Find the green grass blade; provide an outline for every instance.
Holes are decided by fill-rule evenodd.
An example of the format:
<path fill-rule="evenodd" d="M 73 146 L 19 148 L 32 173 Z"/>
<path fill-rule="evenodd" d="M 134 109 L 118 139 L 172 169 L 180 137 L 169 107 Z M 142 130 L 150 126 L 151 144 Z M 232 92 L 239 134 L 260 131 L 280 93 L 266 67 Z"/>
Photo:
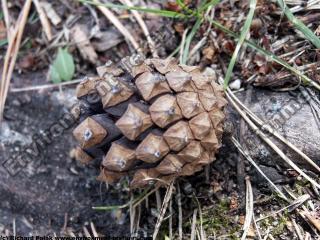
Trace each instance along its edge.
<path fill-rule="evenodd" d="M 200 18 L 198 18 L 189 35 L 187 36 L 183 53 L 182 60 L 181 64 L 186 64 L 188 59 L 190 47 L 191 42 L 196 33 L 200 27 L 203 20 Z"/>
<path fill-rule="evenodd" d="M 250 8 L 246 21 L 245 20 L 244 26 L 241 32 L 238 42 L 231 59 L 228 67 L 224 81 L 224 88 L 226 89 L 230 80 L 233 70 L 234 66 L 238 56 L 238 54 L 250 29 L 251 24 L 254 14 L 256 6 L 256 0 L 250 0 Z"/>
<path fill-rule="evenodd" d="M 244 40 L 244 41 L 247 45 L 265 56 L 270 60 L 271 60 L 281 65 L 301 79 L 304 84 L 310 85 L 314 87 L 319 90 L 320 90 L 320 85 L 305 75 L 303 73 L 286 62 L 278 57 L 274 54 L 264 49 L 259 46 L 254 42 L 250 40 Z M 222 31 L 226 33 L 236 39 L 239 39 L 239 36 L 235 33 L 218 22 L 209 18 L 206 19 L 213 25 Z"/>
<path fill-rule="evenodd" d="M 206 3 L 201 6 L 200 7 L 198 11 L 200 12 L 198 13 L 201 13 L 207 10 L 209 7 L 214 6 L 220 2 L 220 0 L 212 0 Z"/>
<path fill-rule="evenodd" d="M 105 3 L 96 3 L 92 1 L 88 0 L 78 0 L 79 2 L 99 6 L 103 6 L 109 8 L 115 8 L 127 10 L 137 10 L 137 11 L 150 13 L 165 17 L 176 18 L 183 18 L 187 17 L 187 15 L 173 11 L 156 9 L 140 7 L 132 7 L 124 5 L 119 4 Z"/>
<path fill-rule="evenodd" d="M 301 21 L 295 17 L 283 0 L 277 0 L 277 2 L 280 7 L 285 14 L 289 21 L 291 21 L 295 28 L 302 32 L 306 38 L 307 39 L 317 48 L 320 48 L 320 39 Z"/>

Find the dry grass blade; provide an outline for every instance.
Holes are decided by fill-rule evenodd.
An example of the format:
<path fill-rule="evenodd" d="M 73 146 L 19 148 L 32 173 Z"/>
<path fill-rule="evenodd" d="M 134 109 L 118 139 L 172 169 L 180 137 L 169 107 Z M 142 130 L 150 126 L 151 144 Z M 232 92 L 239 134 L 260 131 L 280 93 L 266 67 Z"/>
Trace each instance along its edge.
<path fill-rule="evenodd" d="M 4 19 L 6 26 L 7 33 L 7 37 L 8 41 L 10 41 L 11 33 L 11 24 L 8 8 L 7 0 L 1 0 L 1 1 L 2 6 L 1 4 Z"/>
<path fill-rule="evenodd" d="M 304 240 L 303 235 L 300 230 L 299 227 L 296 222 L 294 218 L 291 217 L 291 220 L 294 228 L 299 240 L 303 240 L 303 238 Z"/>
<path fill-rule="evenodd" d="M 163 202 L 161 210 L 158 218 L 156 223 L 153 235 L 153 238 L 154 240 L 157 239 L 157 236 L 162 222 L 168 206 L 168 204 L 171 198 L 173 190 L 173 187 L 174 181 L 172 181 L 167 189 Z"/>
<path fill-rule="evenodd" d="M 99 237 L 99 235 L 93 223 L 94 222 L 90 222 L 91 231 L 92 231 L 94 237 Z"/>
<path fill-rule="evenodd" d="M 267 57 L 272 61 L 277 63 L 279 64 L 294 74 L 302 80 L 304 84 L 309 85 L 317 89 L 318 90 L 320 90 L 320 85 L 316 82 L 305 75 L 300 71 L 272 53 L 260 47 L 254 42 L 249 40 L 245 40 L 245 44 L 246 44 L 251 48 L 255 50 L 261 54 Z M 218 22 L 209 18 L 206 18 L 209 22 L 222 31 L 228 34 L 233 37 L 233 38 L 238 39 L 239 37 L 236 33 L 230 30 Z"/>
<path fill-rule="evenodd" d="M 307 40 L 308 39 L 316 48 L 320 48 L 320 39 L 306 26 L 305 26 L 303 22 L 295 17 L 287 6 L 283 0 L 277 0 L 277 2 L 280 7 L 284 13 L 287 17 L 297 29 L 303 33 Z"/>
<path fill-rule="evenodd" d="M 261 129 L 266 130 L 266 131 L 274 136 L 285 144 L 291 149 L 301 156 L 304 160 L 317 170 L 320 174 L 320 167 L 311 159 L 299 149 L 287 140 L 273 128 L 269 125 L 264 122 L 260 119 L 237 98 L 232 91 L 228 88 L 227 91 L 229 95 L 251 118 L 254 121 L 259 125 Z"/>
<path fill-rule="evenodd" d="M 248 232 L 250 228 L 251 223 L 253 218 L 253 195 L 251 183 L 249 177 L 247 177 L 246 180 L 246 212 L 245 221 L 243 227 L 243 233 L 241 239 L 241 240 L 245 240 Z"/>
<path fill-rule="evenodd" d="M 39 16 L 40 20 L 41 23 L 45 33 L 48 40 L 51 41 L 53 36 L 52 37 L 52 33 L 50 23 L 41 5 L 40 4 L 39 0 L 33 0 L 33 2 L 35 6 Z"/>
<path fill-rule="evenodd" d="M 196 225 L 197 217 L 197 209 L 195 209 L 193 213 L 192 221 L 191 234 L 191 238 L 189 239 L 194 240 L 195 240 Z"/>
<path fill-rule="evenodd" d="M 157 51 L 155 43 L 152 38 L 151 39 L 150 33 L 143 19 L 139 13 L 135 10 L 131 10 L 133 14 L 141 28 L 143 32 L 147 39 L 148 44 L 151 51 L 153 57 L 158 57 Z M 130 0 L 123 0 L 121 1 L 124 5 L 125 4 L 130 7 L 134 7 L 134 6 Z"/>
<path fill-rule="evenodd" d="M 179 62 L 182 63 L 183 63 L 183 58 L 186 41 L 186 38 L 189 28 L 186 28 L 184 32 L 183 33 L 181 43 L 180 51 L 180 55 Z"/>
<path fill-rule="evenodd" d="M 232 141 L 237 148 L 240 153 L 254 166 L 257 170 L 269 183 L 274 189 L 283 199 L 288 200 L 287 198 L 275 184 L 268 178 L 255 162 L 247 152 L 243 149 L 238 141 L 233 137 L 232 136 Z"/>
<path fill-rule="evenodd" d="M 13 93 L 27 92 L 30 91 L 42 90 L 54 88 L 61 88 L 63 86 L 71 85 L 80 83 L 84 79 L 76 79 L 71 81 L 54 84 L 49 84 L 34 86 L 27 87 L 21 88 L 10 88 L 10 90 L 9 91 Z"/>
<path fill-rule="evenodd" d="M 178 204 L 177 202 L 178 206 L 178 226 L 179 240 L 182 240 L 183 233 L 182 228 L 182 214 L 181 197 L 181 193 L 179 183 L 177 183 L 177 188 L 178 194 L 177 198 Z"/>
<path fill-rule="evenodd" d="M 193 197 L 195 200 L 197 204 L 199 212 L 200 224 L 200 234 L 201 238 L 199 239 L 204 240 L 206 239 L 205 234 L 203 227 L 203 219 L 202 212 L 201 208 L 202 210 L 200 203 L 198 199 L 194 194 Z"/>
<path fill-rule="evenodd" d="M 114 25 L 121 33 L 133 46 L 136 51 L 139 51 L 139 45 L 136 41 L 132 35 L 126 28 L 119 20 L 116 16 L 116 15 L 111 12 L 107 7 L 103 6 L 99 0 L 93 0 L 97 7 Z"/>
<path fill-rule="evenodd" d="M 27 17 L 29 13 L 32 1 L 33 0 L 27 0 L 24 5 L 23 9 L 16 24 L 15 29 L 10 39 L 5 58 L 3 69 L 1 80 L 0 91 L 0 123 L 3 119 L 3 113 L 6 100 L 9 88 L 11 77 L 13 72 L 19 49 L 22 37 L 23 32 L 27 21 Z"/>
<path fill-rule="evenodd" d="M 245 22 L 235 49 L 234 51 L 227 70 L 224 82 L 224 88 L 226 89 L 230 80 L 233 70 L 235 64 L 238 56 L 238 54 L 250 29 L 251 24 L 254 14 L 256 6 L 256 0 L 250 0 L 250 9 Z"/>
<path fill-rule="evenodd" d="M 316 181 L 301 170 L 295 163 L 291 161 L 279 147 L 265 134 L 255 125 L 241 108 L 237 105 L 235 101 L 231 98 L 229 93 L 227 93 L 227 97 L 229 101 L 232 105 L 243 118 L 254 132 L 265 142 L 281 157 L 284 161 L 302 176 L 306 179 L 312 184 L 318 188 L 320 188 L 320 186 Z"/>
<path fill-rule="evenodd" d="M 301 205 L 306 201 L 310 199 L 310 195 L 306 194 L 305 194 L 296 199 L 290 204 L 288 206 L 284 207 L 277 211 L 271 213 L 271 214 L 264 217 L 262 217 L 256 220 L 258 222 L 260 221 L 276 215 L 288 209 L 289 211 L 290 212 L 291 212 L 297 208 Z"/>

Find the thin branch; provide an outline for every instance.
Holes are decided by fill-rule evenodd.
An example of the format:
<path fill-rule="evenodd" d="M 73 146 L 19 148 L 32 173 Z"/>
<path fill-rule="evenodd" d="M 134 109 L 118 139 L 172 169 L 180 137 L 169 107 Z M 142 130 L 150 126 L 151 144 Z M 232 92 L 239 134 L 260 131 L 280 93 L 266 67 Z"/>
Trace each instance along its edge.
<path fill-rule="evenodd" d="M 155 43 L 152 38 L 151 39 L 150 33 L 143 19 L 139 13 L 135 10 L 130 10 L 133 14 L 141 28 L 144 34 L 145 35 L 150 49 L 153 57 L 156 58 L 158 57 L 158 55 Z M 129 0 L 121 0 L 122 3 L 125 4 L 130 7 L 134 7 L 133 3 Z"/>
<path fill-rule="evenodd" d="M 110 11 L 107 7 L 103 6 L 99 0 L 92 0 L 96 5 L 99 10 L 103 13 L 122 34 L 133 46 L 136 51 L 139 52 L 139 45 L 136 41 L 132 35 L 126 28 L 119 20 L 114 13 Z"/>
<path fill-rule="evenodd" d="M 158 218 L 156 223 L 153 235 L 153 240 L 157 239 L 157 236 L 162 222 L 168 206 L 168 204 L 171 198 L 173 190 L 173 187 L 174 181 L 172 181 L 167 189 L 163 202 L 161 210 Z"/>

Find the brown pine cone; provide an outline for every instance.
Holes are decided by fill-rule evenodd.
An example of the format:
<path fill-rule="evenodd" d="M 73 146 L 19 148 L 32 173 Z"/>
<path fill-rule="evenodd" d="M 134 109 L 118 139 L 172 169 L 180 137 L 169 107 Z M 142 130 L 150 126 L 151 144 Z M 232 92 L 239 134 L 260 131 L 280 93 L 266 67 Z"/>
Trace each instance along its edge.
<path fill-rule="evenodd" d="M 97 68 L 99 77 L 86 79 L 77 86 L 77 94 L 81 108 L 81 123 L 75 128 L 73 133 L 80 145 L 76 150 L 75 158 L 84 163 L 88 163 L 97 157 L 102 159 L 101 173 L 97 179 L 112 183 L 127 175 L 131 176 L 131 188 L 141 188 L 154 183 L 162 185 L 179 176 L 189 176 L 200 170 L 215 159 L 215 155 L 221 145 L 221 138 L 223 131 L 223 124 L 225 117 L 223 110 L 226 103 L 222 87 L 215 82 L 216 76 L 203 74 L 199 68 L 177 64 L 176 60 L 172 58 L 167 60 L 153 59 L 142 60 L 139 64 L 132 62 L 132 58 L 125 58 L 118 64 L 110 64 Z"/>

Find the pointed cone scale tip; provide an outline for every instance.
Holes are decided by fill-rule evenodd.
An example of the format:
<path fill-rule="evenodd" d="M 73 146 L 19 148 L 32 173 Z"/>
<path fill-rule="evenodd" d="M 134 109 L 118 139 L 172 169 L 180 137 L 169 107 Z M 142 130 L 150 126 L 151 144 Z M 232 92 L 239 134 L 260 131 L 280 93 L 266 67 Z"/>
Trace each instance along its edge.
<path fill-rule="evenodd" d="M 210 111 L 217 107 L 218 101 L 217 97 L 215 96 L 213 92 L 204 90 L 203 92 L 202 89 L 199 93 L 199 98 L 203 106 L 206 111 Z"/>
<path fill-rule="evenodd" d="M 197 172 L 202 170 L 204 168 L 199 164 L 197 165 L 187 164 L 185 165 L 184 165 L 179 176 L 191 176 Z"/>
<path fill-rule="evenodd" d="M 211 120 L 208 113 L 207 112 L 203 112 L 193 118 L 189 121 L 189 125 L 195 138 L 199 140 L 203 139 L 210 131 L 212 129 L 212 125 Z"/>
<path fill-rule="evenodd" d="M 158 136 L 152 133 L 150 133 L 139 145 L 136 150 L 136 157 L 141 160 L 145 162 L 151 163 L 155 163 L 161 159 L 169 152 L 169 148 L 166 142 L 163 138 L 162 136 Z"/>
<path fill-rule="evenodd" d="M 130 187 L 134 189 L 137 188 L 141 188 L 146 187 L 150 185 L 152 185 L 156 182 L 156 178 L 160 175 L 159 174 L 155 169 L 140 169 L 136 171 L 130 184 Z"/>
<path fill-rule="evenodd" d="M 75 147 L 77 148 L 73 149 L 73 154 L 75 159 L 83 164 L 88 164 L 94 159 L 82 149 L 79 147 Z"/>
<path fill-rule="evenodd" d="M 151 59 L 147 59 L 146 62 L 149 65 L 153 65 L 154 67 L 159 73 L 164 74 L 165 74 L 171 71 L 176 68 L 177 64 L 177 62 L 175 58 L 169 57 L 171 58 L 165 59 L 161 59 L 155 58 Z"/>
<path fill-rule="evenodd" d="M 205 90 L 212 89 L 212 81 L 215 81 L 215 78 L 212 76 L 207 76 L 203 74 L 199 71 L 194 71 L 196 72 L 191 73 L 193 82 L 195 85 L 197 89 L 201 90 Z"/>
<path fill-rule="evenodd" d="M 91 93 L 97 92 L 96 91 L 95 87 L 97 80 L 97 78 L 85 78 L 82 82 L 78 84 L 76 90 L 76 94 L 77 98 L 80 98 Z"/>
<path fill-rule="evenodd" d="M 193 85 L 192 78 L 190 74 L 181 70 L 182 71 L 176 71 L 167 73 L 166 76 L 168 82 L 170 87 L 176 92 L 182 92 L 187 91 L 185 92 L 191 91 L 191 92 L 195 90 Z"/>
<path fill-rule="evenodd" d="M 204 109 L 201 102 L 200 101 L 197 93 L 195 92 L 184 92 L 177 94 L 177 102 L 181 110 L 184 117 L 188 119 L 204 111 Z"/>
<path fill-rule="evenodd" d="M 204 150 L 199 141 L 191 141 L 187 146 L 178 153 L 179 158 L 186 162 L 192 162 L 200 158 Z"/>
<path fill-rule="evenodd" d="M 109 171 L 107 169 L 103 168 L 102 168 L 100 172 L 99 176 L 97 176 L 97 180 L 103 182 L 105 182 L 109 184 L 112 184 L 120 180 L 121 176 L 122 177 L 126 175 L 123 173 L 121 173 Z"/>
<path fill-rule="evenodd" d="M 214 128 L 215 128 L 225 119 L 225 115 L 222 110 L 221 110 L 218 108 L 215 109 L 209 112 L 209 115 Z"/>
<path fill-rule="evenodd" d="M 119 172 L 126 171 L 130 169 L 134 163 L 135 161 L 135 151 L 125 147 L 117 143 L 112 143 L 111 147 L 106 155 L 103 160 L 102 165 L 108 169 L 109 170 Z"/>
<path fill-rule="evenodd" d="M 214 130 L 211 130 L 208 135 L 201 140 L 201 143 L 203 147 L 207 150 L 212 152 L 217 150 L 220 146 L 219 140 L 218 139 Z"/>
<path fill-rule="evenodd" d="M 182 114 L 175 97 L 171 95 L 167 94 L 158 98 L 150 107 L 149 110 L 152 120 L 156 125 L 162 128 L 163 128 L 169 125 L 169 124 L 179 120 L 182 118 Z"/>
<path fill-rule="evenodd" d="M 108 77 L 101 81 L 96 85 L 96 88 L 102 100 L 103 108 L 106 108 L 105 109 L 109 107 L 114 106 L 129 99 L 134 93 L 128 86 L 119 80 L 117 78 L 108 76 Z"/>
<path fill-rule="evenodd" d="M 167 82 L 166 81 L 165 77 L 159 74 L 155 74 L 148 72 L 144 73 L 138 77 L 135 83 L 140 93 L 144 99 L 144 100 L 148 101 L 152 98 L 161 94 L 171 92 L 170 88 Z"/>
<path fill-rule="evenodd" d="M 173 175 L 161 176 L 161 179 L 159 176 L 159 182 L 158 180 L 155 186 L 156 187 L 165 187 L 167 188 L 173 180 L 174 182 L 175 180 L 179 175 L 180 174 L 171 174 Z"/>
<path fill-rule="evenodd" d="M 203 152 L 202 156 L 196 161 L 192 163 L 190 163 L 194 166 L 203 166 L 207 165 L 211 163 L 215 160 L 215 156 L 212 154 L 208 154 L 210 153 L 206 151 L 204 152 Z"/>
<path fill-rule="evenodd" d="M 74 129 L 73 134 L 76 139 L 80 144 L 81 148 L 85 149 L 97 145 L 102 142 L 102 140 L 108 135 L 107 130 L 102 127 L 99 123 L 92 119 L 92 118 L 88 117 Z"/>
<path fill-rule="evenodd" d="M 140 134 L 153 125 L 150 115 L 145 113 L 137 107 L 132 104 L 129 104 L 127 110 L 123 115 L 116 123 L 116 125 L 120 130 L 127 138 L 131 140 L 135 140 Z"/>
<path fill-rule="evenodd" d="M 162 174 L 165 175 L 179 173 L 181 170 L 183 166 L 183 162 L 181 161 L 177 155 L 173 154 L 168 154 L 164 159 L 156 168 L 157 171 Z"/>
<path fill-rule="evenodd" d="M 179 151 L 185 147 L 190 141 L 194 139 L 193 135 L 189 126 L 187 122 L 183 121 L 179 121 L 179 122 L 170 127 L 163 135 L 164 138 L 168 144 L 171 150 L 175 151 Z"/>

